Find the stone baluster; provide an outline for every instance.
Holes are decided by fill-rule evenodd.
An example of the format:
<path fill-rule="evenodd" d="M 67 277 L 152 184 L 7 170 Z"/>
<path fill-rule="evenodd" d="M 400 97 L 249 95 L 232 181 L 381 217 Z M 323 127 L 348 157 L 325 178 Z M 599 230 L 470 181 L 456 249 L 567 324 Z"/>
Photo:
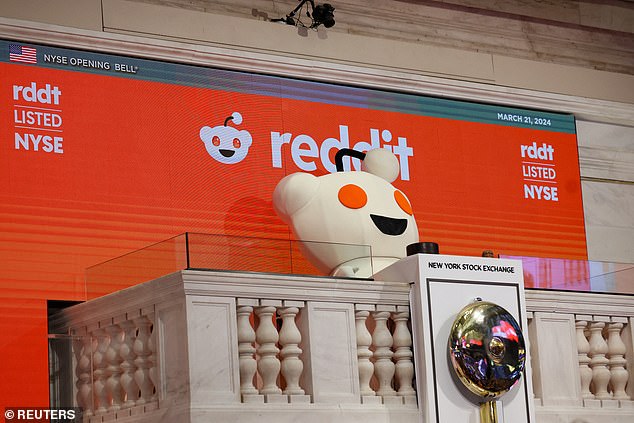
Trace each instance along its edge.
<path fill-rule="evenodd" d="M 273 324 L 272 318 L 276 311 L 276 307 L 272 306 L 257 307 L 255 312 L 259 319 L 259 323 L 256 332 L 256 340 L 259 345 L 257 352 L 260 357 L 258 364 L 258 371 L 262 379 L 263 386 L 259 392 L 266 396 L 268 395 L 281 394 L 281 390 L 277 385 L 277 380 L 281 367 L 281 363 L 277 356 L 279 350 L 276 345 L 279 338 L 277 330 Z"/>
<path fill-rule="evenodd" d="M 87 416 L 91 416 L 93 411 L 92 398 L 92 363 L 91 359 L 93 351 L 93 341 L 90 336 L 84 335 L 73 340 L 73 349 L 76 359 L 76 385 L 77 391 L 76 396 L 77 406 L 83 410 L 83 415 Z"/>
<path fill-rule="evenodd" d="M 576 316 L 575 324 L 576 332 L 576 338 L 578 357 L 579 368 L 581 388 L 581 394 L 583 399 L 593 399 L 594 395 L 590 390 L 590 384 L 592 380 L 592 370 L 589 366 L 591 360 L 588 354 L 590 350 L 590 345 L 585 334 L 588 326 L 588 322 L 591 318 L 591 316 Z"/>
<path fill-rule="evenodd" d="M 250 317 L 254 308 L 250 305 L 240 305 L 242 300 L 239 299 L 237 309 L 238 348 L 239 356 L 240 384 L 240 389 L 243 401 L 245 396 L 250 396 L 257 395 L 258 391 L 255 387 L 253 382 L 255 374 L 257 370 L 257 363 L 254 355 L 256 351 L 254 344 L 256 337 L 253 327 L 251 326 Z"/>
<path fill-rule="evenodd" d="M 303 369 L 303 363 L 299 357 L 303 350 L 298 347 L 301 340 L 301 334 L 296 324 L 295 319 L 299 312 L 299 308 L 295 306 L 281 307 L 278 312 L 282 319 L 282 326 L 279 335 L 279 342 L 282 347 L 280 352 L 281 362 L 281 373 L 286 383 L 283 393 L 289 395 L 304 395 L 304 390 L 299 386 L 299 382 Z M 294 304 L 290 304 L 286 301 L 284 305 L 301 305 L 303 308 L 303 303 Z"/>
<path fill-rule="evenodd" d="M 110 404 L 107 411 L 118 411 L 123 403 L 123 390 L 120 381 L 121 374 L 122 374 L 120 350 L 122 344 L 124 332 L 118 325 L 111 325 L 106 328 L 110 341 L 107 349 L 105 355 L 107 365 L 106 370 L 107 379 L 106 382 L 106 390 L 108 394 Z"/>
<path fill-rule="evenodd" d="M 154 323 L 155 313 L 148 313 L 147 318 L 150 324 L 149 327 L 148 349 L 150 353 L 147 360 L 148 368 L 148 374 L 152 387 L 151 401 L 158 399 L 158 382 L 158 366 L 156 350 L 158 331 L 156 326 Z"/>
<path fill-rule="evenodd" d="M 626 318 L 611 317 L 611 321 L 607 326 L 608 338 L 607 342 L 608 348 L 607 356 L 609 360 L 610 380 L 609 384 L 611 388 L 613 398 L 620 400 L 629 400 L 629 395 L 624 391 L 629 377 L 629 372 L 625 367 L 627 362 L 625 358 L 626 346 L 621 337 L 621 331 L 627 322 Z"/>
<path fill-rule="evenodd" d="M 393 343 L 395 366 L 395 377 L 398 388 L 397 395 L 404 397 L 414 397 L 416 393 L 413 387 L 414 372 L 412 345 L 412 337 L 407 325 L 409 318 L 409 307 L 398 307 L 396 312 L 392 314 L 392 319 L 395 323 L 395 327 L 393 335 Z"/>
<path fill-rule="evenodd" d="M 134 343 L 136 336 L 136 326 L 131 320 L 126 320 L 119 325 L 123 329 L 124 335 L 123 341 L 120 348 L 120 355 L 122 359 L 121 368 L 122 372 L 120 380 L 126 399 L 122 406 L 124 408 L 128 408 L 134 406 L 139 396 L 139 388 L 134 378 L 136 367 L 134 363 L 136 356 L 134 352 Z"/>
<path fill-rule="evenodd" d="M 372 313 L 376 326 L 372 336 L 374 351 L 373 355 L 375 360 L 374 365 L 375 373 L 379 386 L 376 393 L 384 397 L 395 396 L 396 392 L 392 387 L 392 382 L 395 372 L 395 365 L 392 361 L 393 353 L 391 349 L 393 345 L 393 338 L 387 326 L 387 321 L 390 316 L 390 311 L 376 311 Z"/>
<path fill-rule="evenodd" d="M 370 386 L 370 381 L 374 372 L 374 365 L 370 360 L 373 354 L 369 347 L 372 345 L 372 337 L 367 328 L 366 322 L 370 312 L 366 309 L 358 309 L 362 307 L 358 305 L 355 314 L 356 337 L 359 372 L 360 393 L 363 400 L 363 396 L 375 396 L 376 394 Z M 373 305 L 365 307 L 374 309 Z"/>
<path fill-rule="evenodd" d="M 106 387 L 106 370 L 107 366 L 106 357 L 106 353 L 110 340 L 106 332 L 103 328 L 98 328 L 93 333 L 97 343 L 93 356 L 93 364 L 94 368 L 93 375 L 93 384 L 95 404 L 95 415 L 107 412 L 108 398 Z"/>
<path fill-rule="evenodd" d="M 133 344 L 133 351 L 136 356 L 134 362 L 136 369 L 134 375 L 134 379 L 140 391 L 140 395 L 135 404 L 139 405 L 147 403 L 152 400 L 154 385 L 150 378 L 150 372 L 149 370 L 152 365 L 151 360 L 152 351 L 150 348 L 150 339 L 152 322 L 145 316 L 141 316 L 133 320 L 138 329 L 138 333 Z"/>
<path fill-rule="evenodd" d="M 594 388 L 594 394 L 596 399 L 610 399 L 611 395 L 607 389 L 610 378 L 610 372 L 608 368 L 609 361 L 606 357 L 608 350 L 608 345 L 603 337 L 602 332 L 606 324 L 605 321 L 597 321 L 595 316 L 595 320 L 590 323 L 590 334 L 589 345 L 590 367 L 592 370 L 592 384 Z"/>

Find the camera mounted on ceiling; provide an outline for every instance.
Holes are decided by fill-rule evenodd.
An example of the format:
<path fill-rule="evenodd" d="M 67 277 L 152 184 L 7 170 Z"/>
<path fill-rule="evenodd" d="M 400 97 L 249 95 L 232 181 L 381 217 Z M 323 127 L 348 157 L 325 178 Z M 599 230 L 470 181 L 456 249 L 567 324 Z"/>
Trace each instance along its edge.
<path fill-rule="evenodd" d="M 314 0 L 300 0 L 300 4 L 284 18 L 274 19 L 270 21 L 275 22 L 282 22 L 292 26 L 300 26 L 312 29 L 315 29 L 321 25 L 322 25 L 326 28 L 330 28 L 335 25 L 334 12 L 335 8 L 331 4 L 327 3 L 316 5 L 315 4 Z M 297 14 L 306 5 L 306 10 L 305 14 L 311 21 L 309 25 L 305 24 L 301 19 L 302 13 Z"/>

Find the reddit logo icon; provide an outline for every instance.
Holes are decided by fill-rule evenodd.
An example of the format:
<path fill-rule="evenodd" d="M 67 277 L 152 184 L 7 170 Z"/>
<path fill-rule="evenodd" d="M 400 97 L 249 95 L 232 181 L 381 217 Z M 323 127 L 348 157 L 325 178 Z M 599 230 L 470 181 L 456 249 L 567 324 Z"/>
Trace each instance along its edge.
<path fill-rule="evenodd" d="M 234 164 L 240 162 L 245 158 L 252 143 L 252 138 L 250 133 L 245 130 L 239 130 L 232 126 L 228 126 L 229 121 L 236 125 L 242 124 L 242 115 L 238 112 L 234 112 L 226 118 L 223 125 L 219 125 L 212 128 L 208 126 L 201 127 L 199 135 L 204 144 L 207 151 L 210 156 L 219 162 L 225 164 Z"/>

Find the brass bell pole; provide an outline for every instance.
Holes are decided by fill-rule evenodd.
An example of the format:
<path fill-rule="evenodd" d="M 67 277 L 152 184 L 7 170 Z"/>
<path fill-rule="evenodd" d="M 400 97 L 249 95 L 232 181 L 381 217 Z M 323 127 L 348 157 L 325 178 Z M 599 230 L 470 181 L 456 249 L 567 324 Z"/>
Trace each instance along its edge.
<path fill-rule="evenodd" d="M 497 405 L 495 400 L 491 400 L 480 404 L 480 423 L 498 423 L 497 412 Z"/>

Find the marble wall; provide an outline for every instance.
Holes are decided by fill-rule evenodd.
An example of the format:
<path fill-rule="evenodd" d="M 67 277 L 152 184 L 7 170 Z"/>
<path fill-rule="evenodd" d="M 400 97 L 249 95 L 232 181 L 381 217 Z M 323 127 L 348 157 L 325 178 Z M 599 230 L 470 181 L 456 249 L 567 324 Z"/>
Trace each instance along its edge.
<path fill-rule="evenodd" d="M 626 126 L 612 125 L 578 120 L 577 125 L 583 198 L 589 259 L 633 263 L 634 255 L 634 128 Z"/>

